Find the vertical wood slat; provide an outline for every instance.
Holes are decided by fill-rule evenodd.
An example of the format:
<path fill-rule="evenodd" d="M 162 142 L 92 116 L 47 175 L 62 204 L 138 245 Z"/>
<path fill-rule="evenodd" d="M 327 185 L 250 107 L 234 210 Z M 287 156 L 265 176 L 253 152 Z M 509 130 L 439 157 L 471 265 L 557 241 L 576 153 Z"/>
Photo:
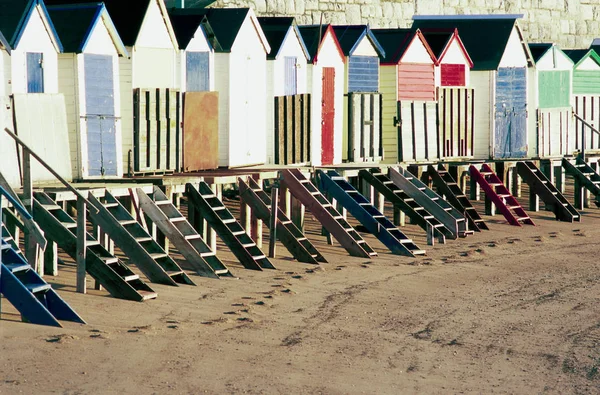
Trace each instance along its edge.
<path fill-rule="evenodd" d="M 156 153 L 155 157 L 156 157 L 155 169 L 161 169 L 163 151 L 163 138 L 161 116 L 161 101 L 162 97 L 160 89 L 155 89 L 155 103 L 152 104 L 155 109 L 154 119 L 156 126 L 156 138 L 154 139 L 156 142 L 155 146 L 153 147 Z"/>
<path fill-rule="evenodd" d="M 295 139 L 294 120 L 294 113 L 293 96 L 285 96 L 286 118 L 286 164 L 290 164 L 294 163 L 294 143 Z"/>
<path fill-rule="evenodd" d="M 165 115 L 166 121 L 165 126 L 166 144 L 166 148 L 165 169 L 172 169 L 171 162 L 172 158 L 171 157 L 171 151 L 173 147 L 172 143 L 171 122 L 171 92 L 167 88 L 165 98 Z"/>
<path fill-rule="evenodd" d="M 140 165 L 141 161 L 140 152 L 140 129 L 141 121 L 140 116 L 141 104 L 140 89 L 134 89 L 133 96 L 133 162 L 133 168 L 135 172 L 140 171 Z"/>
<path fill-rule="evenodd" d="M 292 96 L 293 102 L 292 101 L 293 117 L 293 135 L 292 150 L 293 154 L 292 161 L 294 163 L 299 163 L 304 162 L 302 155 L 302 107 L 302 97 L 299 95 Z"/>
<path fill-rule="evenodd" d="M 438 123 L 438 139 L 437 137 L 439 151 L 438 158 L 459 157 L 467 157 L 473 155 L 474 134 L 474 90 L 471 88 L 438 88 L 438 95 L 437 111 Z"/>
<path fill-rule="evenodd" d="M 274 98 L 274 163 L 277 164 L 289 164 L 304 163 L 310 160 L 310 94 L 299 94 L 291 96 L 280 96 Z"/>

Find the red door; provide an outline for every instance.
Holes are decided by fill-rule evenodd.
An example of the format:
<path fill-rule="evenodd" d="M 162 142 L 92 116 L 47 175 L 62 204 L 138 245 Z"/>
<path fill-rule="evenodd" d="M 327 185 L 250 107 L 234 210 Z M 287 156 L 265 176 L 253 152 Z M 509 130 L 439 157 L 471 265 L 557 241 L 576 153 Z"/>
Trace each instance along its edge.
<path fill-rule="evenodd" d="M 335 108 L 334 104 L 335 98 L 334 94 L 335 90 L 335 68 L 329 67 L 323 67 L 322 84 L 322 129 L 321 134 L 322 165 L 329 165 L 333 164 L 334 154 L 334 124 Z"/>

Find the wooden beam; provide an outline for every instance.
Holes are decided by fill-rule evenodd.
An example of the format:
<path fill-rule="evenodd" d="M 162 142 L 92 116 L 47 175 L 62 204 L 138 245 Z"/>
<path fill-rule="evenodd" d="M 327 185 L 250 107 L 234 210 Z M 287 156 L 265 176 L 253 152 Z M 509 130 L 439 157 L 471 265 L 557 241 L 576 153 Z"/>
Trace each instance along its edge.
<path fill-rule="evenodd" d="M 87 237 L 86 233 L 86 202 L 82 199 L 77 199 L 77 229 L 76 233 L 77 237 L 77 292 L 85 294 L 87 292 L 86 277 L 86 241 Z"/>
<path fill-rule="evenodd" d="M 277 228 L 277 218 L 279 198 L 279 191 L 277 187 L 273 187 L 271 191 L 271 212 L 272 213 L 270 220 L 270 232 L 269 255 L 270 258 L 274 258 L 276 254 Z"/>

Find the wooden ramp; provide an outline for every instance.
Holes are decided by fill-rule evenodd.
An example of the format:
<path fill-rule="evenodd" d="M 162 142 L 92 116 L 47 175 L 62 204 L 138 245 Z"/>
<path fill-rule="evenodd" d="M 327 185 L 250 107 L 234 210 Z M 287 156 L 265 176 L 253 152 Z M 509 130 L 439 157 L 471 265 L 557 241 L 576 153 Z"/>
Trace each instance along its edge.
<path fill-rule="evenodd" d="M 156 298 L 157 294 L 136 274 L 125 264 L 101 245 L 91 234 L 87 233 L 86 250 L 86 271 L 114 297 L 127 300 L 140 301 Z M 35 192 L 33 209 L 34 217 L 48 238 L 54 242 L 73 259 L 77 260 L 77 239 L 76 234 L 77 222 L 45 193 Z"/>
<path fill-rule="evenodd" d="M 370 185 L 374 187 L 377 192 L 381 194 L 397 208 L 406 214 L 410 219 L 411 223 L 418 225 L 432 236 L 444 242 L 446 236 L 453 237 L 452 232 L 446 228 L 443 224 L 420 205 L 402 189 L 395 184 L 390 179 L 386 174 L 382 173 L 380 169 L 377 168 L 368 170 L 361 170 L 358 175 Z"/>
<path fill-rule="evenodd" d="M 595 197 L 594 202 L 597 207 L 600 207 L 600 175 L 594 171 L 594 169 L 582 159 L 578 157 L 574 166 L 567 158 L 563 158 L 562 165 L 566 172 L 574 178 L 575 182 L 575 207 L 578 209 L 584 209 L 582 189 L 586 189 Z"/>
<path fill-rule="evenodd" d="M 489 199 L 500 211 L 511 225 L 516 226 L 522 226 L 523 222 L 525 224 L 535 225 L 532 220 L 514 197 L 508 190 L 498 177 L 487 164 L 482 164 L 481 168 L 481 172 L 472 164 L 469 169 L 470 174 L 479 185 Z"/>
<path fill-rule="evenodd" d="M 281 209 L 278 209 L 277 216 L 278 221 L 276 227 L 277 237 L 293 256 L 300 262 L 313 264 L 326 263 L 327 261 L 301 231 L 285 214 Z M 242 178 L 238 178 L 239 190 L 241 199 L 252 208 L 254 214 L 258 218 L 266 223 L 270 223 L 271 215 L 271 198 L 258 184 L 254 179 L 248 177 L 248 184 Z"/>
<path fill-rule="evenodd" d="M 282 170 L 283 182 L 293 196 L 297 198 L 335 239 L 347 250 L 350 255 L 360 257 L 369 258 L 378 255 L 366 242 L 360 235 L 344 218 L 316 187 L 297 169 Z"/>
<path fill-rule="evenodd" d="M 195 285 L 185 272 L 178 265 L 152 237 L 110 193 L 106 190 L 104 204 L 90 194 L 89 199 L 92 204 L 99 211 L 89 210 L 90 216 L 110 237 L 115 243 L 128 257 L 152 282 L 175 286 L 182 284 Z"/>
<path fill-rule="evenodd" d="M 567 200 L 545 175 L 541 172 L 533 162 L 529 161 L 517 162 L 517 169 L 519 176 L 530 186 L 530 193 L 533 193 L 540 197 L 545 204 L 547 208 L 554 212 L 557 220 L 569 222 L 581 221 L 581 217 L 579 213 Z"/>
<path fill-rule="evenodd" d="M 275 268 L 266 256 L 255 243 L 240 224 L 206 183 L 201 181 L 197 190 L 191 183 L 186 184 L 186 195 L 188 199 L 188 203 L 193 206 L 214 230 L 230 249 L 244 267 L 248 269 L 258 270 Z"/>
<path fill-rule="evenodd" d="M 229 277 L 233 277 L 228 269 L 210 248 L 187 220 L 158 186 L 154 186 L 153 196 L 154 200 L 149 197 L 142 189 L 138 188 L 136 190 L 141 209 L 174 245 L 199 275 L 212 278 Z"/>
<path fill-rule="evenodd" d="M 378 210 L 343 177 L 339 175 L 336 171 L 331 170 L 326 172 L 318 170 L 318 177 L 320 189 L 324 191 L 350 212 L 367 230 L 379 239 L 391 252 L 395 254 L 414 257 L 417 255 L 424 255 L 425 251 L 421 249 Z"/>
<path fill-rule="evenodd" d="M 460 212 L 464 214 L 469 223 L 469 228 L 475 231 L 490 230 L 485 222 L 456 182 L 446 169 L 443 164 L 438 164 L 437 168 L 433 165 L 429 165 L 427 170 L 436 188 L 437 192 L 441 195 L 455 208 Z"/>
<path fill-rule="evenodd" d="M 459 212 L 437 194 L 409 172 L 401 168 L 395 169 L 389 168 L 390 179 L 399 187 L 402 189 L 420 205 L 426 209 L 448 229 L 452 234 L 452 238 L 465 237 L 474 231 L 468 231 L 467 223 L 463 214 Z"/>

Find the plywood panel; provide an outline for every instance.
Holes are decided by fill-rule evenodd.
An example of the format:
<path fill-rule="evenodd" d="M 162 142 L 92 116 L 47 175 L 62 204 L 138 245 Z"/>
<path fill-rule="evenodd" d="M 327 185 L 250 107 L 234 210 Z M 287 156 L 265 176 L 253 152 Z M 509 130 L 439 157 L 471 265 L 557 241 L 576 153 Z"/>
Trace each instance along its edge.
<path fill-rule="evenodd" d="M 15 116 L 15 129 L 18 136 L 60 175 L 68 181 L 72 180 L 71 160 L 66 112 L 64 96 L 60 94 L 13 94 L 13 105 Z M 52 182 L 56 181 L 52 175 L 34 160 L 32 167 L 32 179 L 34 183 Z"/>
<path fill-rule="evenodd" d="M 219 99 L 218 92 L 186 92 L 184 96 L 183 152 L 183 167 L 185 171 L 216 169 L 218 165 L 218 102 Z"/>

